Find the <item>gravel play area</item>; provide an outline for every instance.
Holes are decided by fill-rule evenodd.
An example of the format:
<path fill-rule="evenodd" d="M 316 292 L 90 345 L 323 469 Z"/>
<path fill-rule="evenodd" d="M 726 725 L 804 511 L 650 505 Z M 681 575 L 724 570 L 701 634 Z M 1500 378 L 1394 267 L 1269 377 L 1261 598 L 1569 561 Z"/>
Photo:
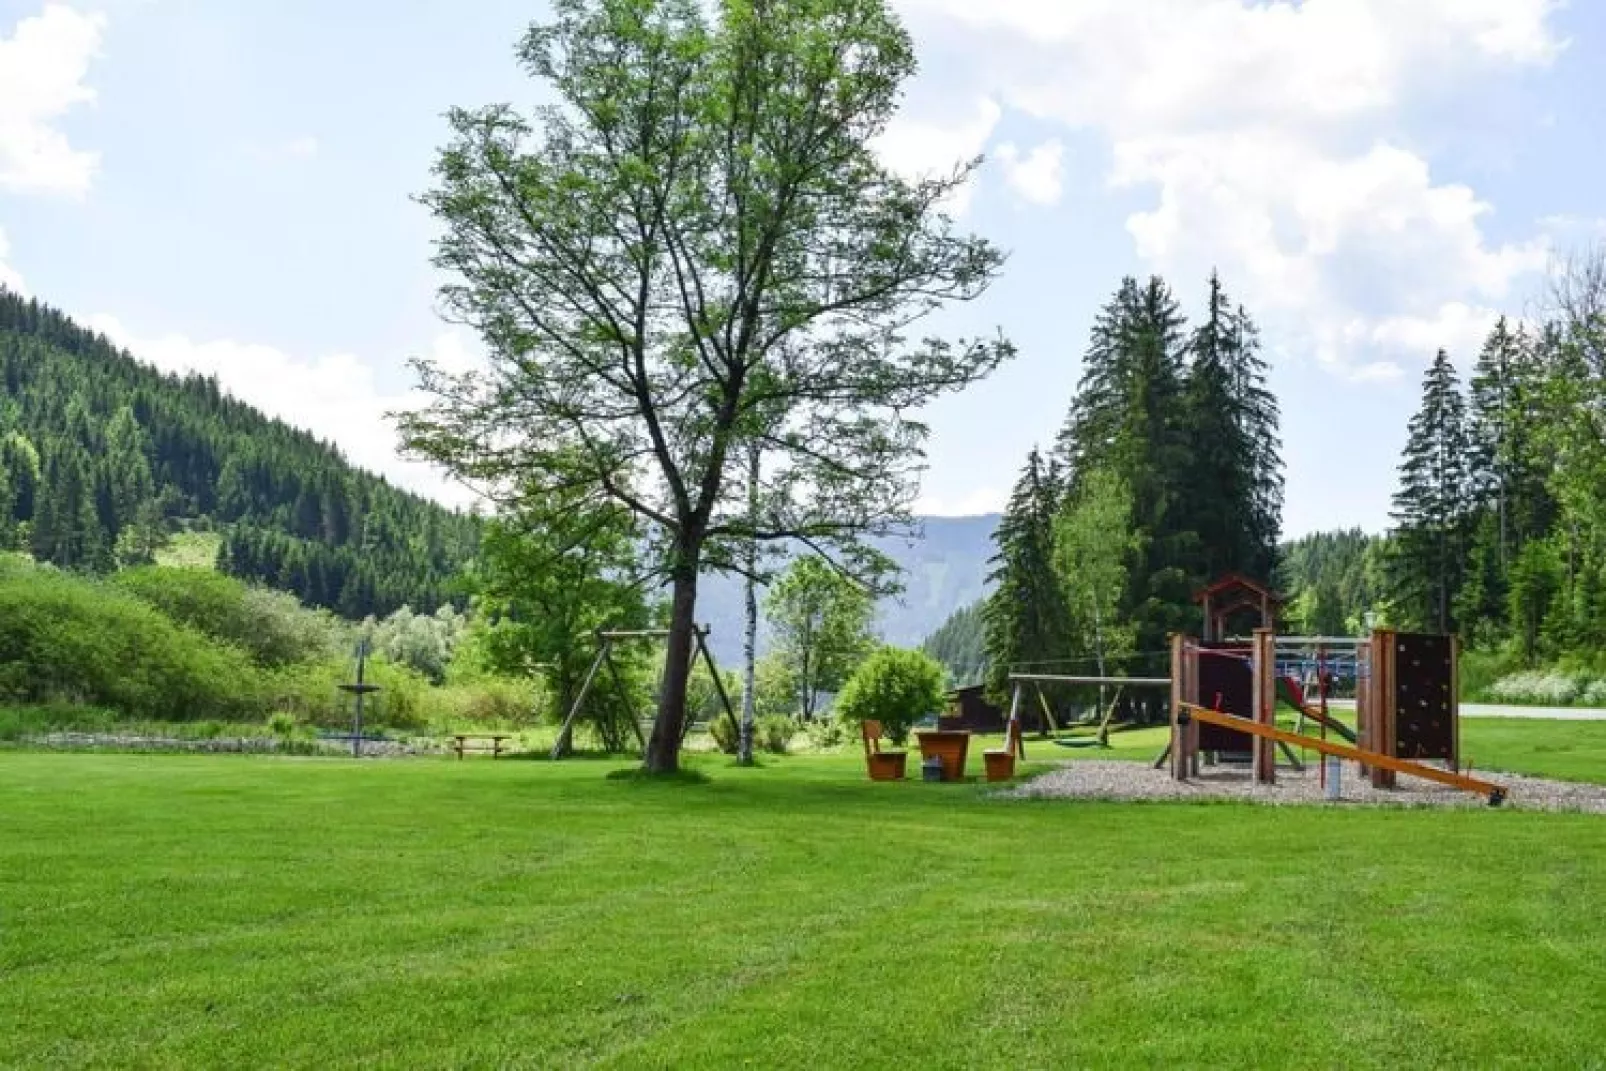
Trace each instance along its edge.
<path fill-rule="evenodd" d="M 1397 789 L 1374 789 L 1351 762 L 1342 765 L 1340 801 L 1327 801 L 1316 764 L 1308 764 L 1304 772 L 1279 767 L 1275 786 L 1254 785 L 1247 767 L 1203 767 L 1199 776 L 1187 782 L 1173 781 L 1166 769 L 1156 770 L 1144 762 L 1089 760 L 1067 763 L 1003 794 L 1012 797 L 1094 799 L 1126 801 L 1163 800 L 1237 799 L 1273 805 L 1358 805 L 1488 807 L 1486 798 L 1409 775 L 1400 775 Z M 1513 774 L 1473 771 L 1473 776 L 1507 787 L 1505 807 L 1528 810 L 1577 811 L 1606 814 L 1606 786 L 1536 778 Z"/>

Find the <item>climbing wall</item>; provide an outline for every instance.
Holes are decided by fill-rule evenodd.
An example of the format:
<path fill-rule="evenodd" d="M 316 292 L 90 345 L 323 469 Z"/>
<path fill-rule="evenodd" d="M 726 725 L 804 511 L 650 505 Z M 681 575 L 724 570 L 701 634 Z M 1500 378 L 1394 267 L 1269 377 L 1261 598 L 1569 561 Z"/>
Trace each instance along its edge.
<path fill-rule="evenodd" d="M 1203 642 L 1199 644 L 1197 677 L 1198 685 L 1195 701 L 1201 706 L 1248 718 L 1253 716 L 1253 680 L 1251 668 L 1242 643 Z M 1249 734 L 1213 724 L 1199 723 L 1199 750 L 1218 752 L 1251 752 L 1253 737 Z M 1232 648 L 1234 654 L 1209 654 L 1214 650 L 1219 651 Z"/>
<path fill-rule="evenodd" d="M 1395 707 L 1393 753 L 1398 758 L 1456 761 L 1454 674 L 1452 638 L 1444 635 L 1396 633 L 1395 637 L 1394 672 Z"/>

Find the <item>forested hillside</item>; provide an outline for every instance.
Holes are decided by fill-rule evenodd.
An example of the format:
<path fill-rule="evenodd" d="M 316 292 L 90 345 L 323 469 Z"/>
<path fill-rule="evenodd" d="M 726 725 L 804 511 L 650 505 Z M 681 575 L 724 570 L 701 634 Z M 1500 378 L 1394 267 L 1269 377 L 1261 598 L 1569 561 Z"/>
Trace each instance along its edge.
<path fill-rule="evenodd" d="M 452 595 L 451 580 L 478 545 L 478 521 L 449 511 L 350 466 L 335 448 L 223 394 L 214 379 L 163 375 L 51 308 L 0 289 L 0 545 L 65 568 L 100 572 L 149 561 L 165 535 L 182 526 L 215 526 L 226 534 L 218 565 L 232 574 L 292 592 L 311 605 L 333 608 L 349 618 L 388 613 L 404 604 L 429 611 Z"/>

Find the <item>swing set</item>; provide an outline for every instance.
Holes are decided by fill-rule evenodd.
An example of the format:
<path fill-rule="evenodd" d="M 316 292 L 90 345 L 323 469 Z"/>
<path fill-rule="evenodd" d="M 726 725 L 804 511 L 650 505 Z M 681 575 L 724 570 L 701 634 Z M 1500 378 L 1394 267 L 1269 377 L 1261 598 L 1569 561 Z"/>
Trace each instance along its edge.
<path fill-rule="evenodd" d="M 623 676 L 612 654 L 617 644 L 668 639 L 670 631 L 666 629 L 629 631 L 612 631 L 600 630 L 595 633 L 598 649 L 551 751 L 551 759 L 558 760 L 571 753 L 573 730 L 602 667 L 607 667 L 615 692 L 624 708 L 632 709 L 633 702 Z M 733 728 L 738 727 L 738 720 L 712 654 L 706 642 L 711 629 L 705 626 L 693 630 L 693 645 L 688 668 L 688 679 L 700 658 L 705 665 L 723 709 Z M 642 754 L 646 752 L 646 741 L 641 726 L 641 717 L 632 710 L 628 720 Z M 666 660 L 660 669 L 655 694 L 657 701 L 661 702 L 667 666 Z M 682 744 L 692 725 L 692 719 L 687 717 L 682 727 Z"/>

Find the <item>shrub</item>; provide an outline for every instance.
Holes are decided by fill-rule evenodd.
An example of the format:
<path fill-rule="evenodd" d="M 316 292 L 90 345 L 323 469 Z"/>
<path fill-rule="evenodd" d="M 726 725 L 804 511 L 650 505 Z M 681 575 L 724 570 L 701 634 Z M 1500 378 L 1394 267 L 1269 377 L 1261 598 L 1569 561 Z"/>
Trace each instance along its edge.
<path fill-rule="evenodd" d="M 0 698 L 30 703 L 64 702 L 108 707 L 126 718 L 179 721 L 212 718 L 243 720 L 261 716 L 262 676 L 243 653 L 178 624 L 146 602 L 115 587 L 48 569 L 23 569 L 0 575 Z"/>
<path fill-rule="evenodd" d="M 941 709 L 944 698 L 945 671 L 942 665 L 920 651 L 884 646 L 869 656 L 851 676 L 837 697 L 833 709 L 834 717 L 854 727 L 868 720 L 880 721 L 886 734 L 894 743 L 903 744 L 911 727 L 923 717 Z"/>
<path fill-rule="evenodd" d="M 340 690 L 339 685 L 353 681 L 354 668 L 348 659 L 330 659 L 325 661 L 286 668 L 273 676 L 270 693 L 275 704 L 307 723 L 322 728 L 350 729 L 354 715 L 354 697 Z M 377 658 L 368 661 L 365 681 L 379 686 L 380 691 L 367 697 L 364 708 L 364 724 L 401 729 L 419 729 L 427 727 L 430 712 L 428 683 L 410 669 Z"/>
<path fill-rule="evenodd" d="M 739 749 L 739 730 L 721 710 L 716 716 L 710 717 L 707 723 L 707 731 L 720 752 L 731 755 L 737 754 Z"/>
<path fill-rule="evenodd" d="M 276 711 L 267 720 L 267 728 L 275 736 L 283 740 L 287 740 L 295 735 L 299 727 L 297 720 L 293 715 L 286 711 Z"/>
<path fill-rule="evenodd" d="M 791 718 L 781 715 L 771 715 L 756 719 L 754 730 L 754 747 L 773 754 L 785 754 L 798 729 L 797 722 Z"/>
<path fill-rule="evenodd" d="M 1526 671 L 1510 674 L 1497 680 L 1488 690 L 1491 697 L 1498 701 L 1544 705 L 1569 705 L 1588 691 L 1588 678 L 1552 669 Z"/>
<path fill-rule="evenodd" d="M 791 718 L 778 715 L 755 717 L 753 729 L 753 744 L 755 750 L 776 754 L 784 754 L 798 731 L 797 723 Z M 718 748 L 722 753 L 734 755 L 739 751 L 739 730 L 722 711 L 707 722 L 708 732 Z"/>
<path fill-rule="evenodd" d="M 329 614 L 307 609 L 287 593 L 252 588 L 237 579 L 206 569 L 151 566 L 127 570 L 117 575 L 111 583 L 155 607 L 173 621 L 192 628 L 213 639 L 242 649 L 260 666 L 275 667 L 330 656 L 340 627 Z"/>
<path fill-rule="evenodd" d="M 813 749 L 824 751 L 835 750 L 850 742 L 850 731 L 852 727 L 845 724 L 835 716 L 825 716 L 803 724 L 804 730 Z"/>

